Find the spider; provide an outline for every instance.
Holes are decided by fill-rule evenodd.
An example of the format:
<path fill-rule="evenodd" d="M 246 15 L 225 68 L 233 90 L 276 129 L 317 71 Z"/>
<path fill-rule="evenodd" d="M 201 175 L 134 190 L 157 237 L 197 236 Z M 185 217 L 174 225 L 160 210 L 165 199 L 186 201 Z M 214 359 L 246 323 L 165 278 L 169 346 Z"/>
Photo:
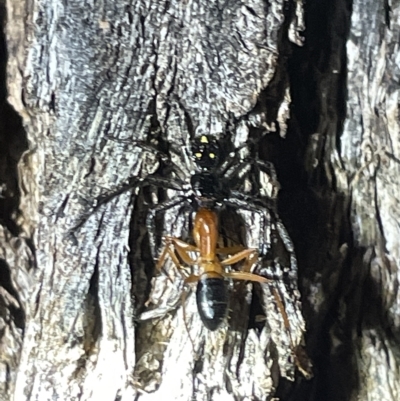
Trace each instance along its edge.
<path fill-rule="evenodd" d="M 151 185 L 161 188 L 174 190 L 179 194 L 150 208 L 146 220 L 151 250 L 157 249 L 156 240 L 156 216 L 160 213 L 179 205 L 185 205 L 195 212 L 200 208 L 219 209 L 226 207 L 231 207 L 235 210 L 243 210 L 255 213 L 268 213 L 275 208 L 274 198 L 279 187 L 274 169 L 271 163 L 241 155 L 241 151 L 246 150 L 246 143 L 235 150 L 231 143 L 224 138 L 220 140 L 208 135 L 203 135 L 194 139 L 190 147 L 182 146 L 182 152 L 172 145 L 168 148 L 168 154 L 161 151 L 153 144 L 142 141 L 129 141 L 145 151 L 157 154 L 164 164 L 163 175 L 158 172 L 151 174 L 144 178 L 133 177 L 125 184 L 111 194 L 106 194 L 97 198 L 95 205 L 81 218 L 79 223 L 70 231 L 73 232 L 82 227 L 89 217 L 103 205 L 126 191 Z M 272 196 L 268 197 L 262 192 L 266 182 L 260 182 L 266 176 L 272 185 Z M 256 169 L 255 174 L 250 174 L 251 169 Z"/>
<path fill-rule="evenodd" d="M 271 164 L 249 157 L 249 142 L 235 149 L 226 136 L 219 139 L 205 134 L 192 140 L 189 147 L 184 146 L 180 149 L 170 144 L 167 152 L 162 152 L 153 143 L 142 141 L 130 141 L 135 145 L 158 156 L 161 162 L 157 172 L 150 174 L 143 178 L 134 177 L 112 194 L 99 197 L 96 204 L 89 214 L 84 217 L 76 228 L 82 226 L 91 214 L 111 199 L 129 190 L 149 186 L 174 190 L 176 195 L 149 207 L 146 222 L 150 245 L 153 252 L 159 248 L 156 242 L 156 215 L 167 212 L 177 206 L 187 208 L 195 218 L 203 215 L 205 210 L 207 215 L 218 212 L 224 208 L 230 208 L 236 211 L 245 211 L 262 216 L 264 224 L 268 224 L 268 216 L 272 215 L 275 222 L 280 221 L 275 212 L 275 199 L 278 186 L 274 169 Z M 271 279 L 251 273 L 251 269 L 257 262 L 259 256 L 264 257 L 270 245 L 261 244 L 264 248 L 257 250 L 243 247 L 234 252 L 224 252 L 231 256 L 226 259 L 217 258 L 223 267 L 244 261 L 244 265 L 239 272 L 225 270 L 222 276 L 229 279 L 238 279 L 269 283 Z M 167 245 L 156 266 L 159 270 L 164 262 L 167 254 L 172 258 L 176 251 L 188 267 L 198 264 L 183 248 L 189 246 L 188 252 L 194 252 L 201 255 L 200 247 L 189 244 L 176 237 L 167 237 Z M 209 317 L 206 313 L 214 313 L 214 306 L 209 308 L 208 301 L 203 295 L 209 288 L 204 286 L 198 290 L 198 304 L 203 314 L 202 319 L 213 330 L 218 327 L 225 313 L 225 309 L 216 317 Z M 292 245 L 281 225 L 274 223 L 278 226 L 274 229 L 289 256 L 290 264 L 295 263 Z M 291 330 L 284 304 L 276 289 L 271 290 L 289 335 Z M 295 266 L 293 276 L 286 276 L 284 285 L 295 286 Z M 184 280 L 202 285 L 198 275 L 192 274 Z M 272 193 L 269 197 L 264 191 L 266 186 L 264 180 L 268 180 L 272 187 Z M 259 238 L 264 238 L 265 226 L 260 228 Z M 210 238 L 218 234 L 202 235 L 202 238 Z M 222 252 L 224 248 L 215 247 L 216 252 Z M 175 258 L 174 263 L 178 269 L 179 260 Z M 278 273 L 283 272 L 282 267 L 277 266 Z M 293 291 L 287 286 L 290 297 Z M 292 304 L 298 297 L 293 295 Z M 212 290 L 209 294 L 214 296 L 216 292 Z M 271 264 L 276 263 L 273 257 Z M 246 255 L 240 252 L 249 252 Z"/>
<path fill-rule="evenodd" d="M 254 194 L 263 184 L 253 182 L 250 190 L 246 188 L 246 180 L 251 176 L 250 172 L 252 168 L 257 170 L 254 176 L 258 177 L 263 176 L 261 172 L 266 173 L 271 180 L 274 192 L 278 187 L 275 171 L 272 165 L 257 159 L 253 159 L 249 157 L 241 157 L 240 152 L 246 145 L 229 152 L 229 144 L 223 141 L 219 141 L 214 137 L 204 135 L 194 139 L 188 152 L 184 146 L 183 157 L 179 155 L 178 150 L 171 147 L 169 152 L 171 156 L 180 159 L 184 163 L 177 163 L 169 160 L 168 164 L 174 177 L 167 180 L 163 177 L 154 175 L 144 179 L 143 183 L 147 182 L 161 187 L 174 189 L 178 192 L 177 196 L 150 208 L 146 223 L 149 231 L 151 247 L 155 249 L 155 240 L 154 235 L 156 231 L 155 222 L 156 215 L 178 205 L 186 204 L 195 212 L 201 208 L 213 210 L 225 207 L 231 207 L 236 210 L 244 210 L 256 213 L 268 212 L 275 207 L 273 200 Z M 165 161 L 167 156 L 163 155 Z"/>

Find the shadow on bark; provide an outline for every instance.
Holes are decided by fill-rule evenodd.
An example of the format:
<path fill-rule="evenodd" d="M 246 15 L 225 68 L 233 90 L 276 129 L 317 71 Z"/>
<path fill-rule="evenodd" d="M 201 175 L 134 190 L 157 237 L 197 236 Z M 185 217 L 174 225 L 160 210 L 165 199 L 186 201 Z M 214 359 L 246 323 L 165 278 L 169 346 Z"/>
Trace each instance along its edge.
<path fill-rule="evenodd" d="M 4 32 L 4 26 L 6 22 L 6 14 L 5 5 L 2 1 L 0 4 L 0 24 L 1 28 L 0 33 L 0 223 L 4 225 L 14 236 L 18 235 L 20 231 L 15 220 L 18 214 L 20 195 L 17 166 L 23 152 L 28 149 L 28 144 L 26 134 L 23 128 L 21 118 L 7 101 L 6 73 L 7 55 Z"/>
<path fill-rule="evenodd" d="M 289 63 L 292 103 L 291 118 L 286 138 L 281 138 L 278 133 L 267 136 L 263 147 L 264 157 L 274 163 L 282 188 L 279 195 L 279 213 L 294 243 L 299 265 L 299 287 L 302 293 L 303 312 L 307 321 L 306 349 L 314 364 L 314 377 L 313 381 L 298 380 L 294 388 L 282 380 L 277 395 L 283 400 L 349 400 L 357 390 L 358 377 L 355 354 L 358 347 L 357 333 L 360 321 L 362 300 L 362 285 L 365 280 L 368 261 L 362 260 L 366 250 L 358 248 L 353 241 L 350 218 L 350 198 L 337 191 L 334 171 L 329 159 L 330 154 L 340 147 L 340 137 L 346 113 L 346 49 L 351 13 L 351 2 L 344 0 L 334 3 L 327 0 L 306 2 L 306 26 L 304 47 L 300 48 L 293 46 L 293 53 Z"/>

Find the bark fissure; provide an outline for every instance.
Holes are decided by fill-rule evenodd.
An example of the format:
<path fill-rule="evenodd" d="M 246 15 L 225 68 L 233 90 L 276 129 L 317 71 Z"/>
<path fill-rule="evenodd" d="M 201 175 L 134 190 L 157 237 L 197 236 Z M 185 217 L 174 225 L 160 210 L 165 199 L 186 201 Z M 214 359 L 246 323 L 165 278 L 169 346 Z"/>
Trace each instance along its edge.
<path fill-rule="evenodd" d="M 88 399 L 261 400 L 356 400 L 395 400 L 399 390 L 399 245 L 399 165 L 398 144 L 399 124 L 399 4 L 385 0 L 315 0 L 233 1 L 137 1 L 126 4 L 107 1 L 83 5 L 78 1 L 14 1 L 0 2 L 0 18 L 7 38 L 0 37 L 0 320 L 0 398 L 6 400 Z M 160 272 L 154 272 L 165 234 L 192 243 L 196 198 L 186 198 L 193 172 L 185 170 L 193 140 L 203 135 L 215 136 L 227 154 L 237 152 L 237 162 L 250 164 L 226 188 L 232 196 L 219 211 L 219 246 L 240 245 L 261 250 L 255 272 L 274 281 L 266 286 L 232 283 L 229 316 L 222 329 L 209 333 L 201 322 L 192 289 L 168 259 Z M 308 370 L 303 345 L 314 362 L 314 379 L 307 383 L 295 369 Z"/>

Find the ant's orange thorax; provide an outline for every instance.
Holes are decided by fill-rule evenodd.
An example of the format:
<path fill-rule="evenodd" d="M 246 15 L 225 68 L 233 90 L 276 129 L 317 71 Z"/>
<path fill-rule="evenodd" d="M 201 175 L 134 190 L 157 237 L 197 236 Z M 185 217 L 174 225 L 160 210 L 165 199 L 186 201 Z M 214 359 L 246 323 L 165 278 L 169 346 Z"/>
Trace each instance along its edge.
<path fill-rule="evenodd" d="M 194 222 L 193 234 L 195 243 L 199 250 L 199 254 L 200 254 L 203 261 L 214 261 L 216 257 L 215 251 L 217 246 L 218 236 L 218 219 L 216 213 L 209 209 L 201 208 L 197 211 Z"/>

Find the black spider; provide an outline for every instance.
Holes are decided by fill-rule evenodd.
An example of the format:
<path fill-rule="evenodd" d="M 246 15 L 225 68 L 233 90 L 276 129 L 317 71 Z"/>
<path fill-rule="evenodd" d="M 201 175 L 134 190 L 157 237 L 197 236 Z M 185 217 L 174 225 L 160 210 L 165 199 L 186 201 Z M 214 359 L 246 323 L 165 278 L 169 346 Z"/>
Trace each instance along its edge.
<path fill-rule="evenodd" d="M 276 180 L 275 171 L 271 164 L 248 156 L 249 150 L 247 143 L 235 149 L 228 138 L 217 139 L 211 136 L 204 135 L 193 139 L 190 147 L 183 146 L 179 149 L 170 144 L 166 152 L 160 150 L 153 144 L 142 141 L 130 141 L 145 151 L 158 154 L 164 166 L 156 172 L 144 178 L 132 177 L 127 183 L 111 194 L 107 194 L 97 198 L 95 206 L 80 221 L 73 231 L 82 226 L 93 213 L 106 203 L 117 196 L 131 189 L 152 185 L 159 188 L 175 190 L 179 195 L 150 207 L 146 221 L 152 250 L 156 249 L 155 232 L 157 231 L 155 221 L 156 215 L 181 204 L 186 204 L 194 211 L 201 207 L 212 209 L 224 207 L 231 207 L 236 210 L 243 210 L 255 213 L 268 213 L 276 208 L 274 200 L 267 197 L 262 193 L 263 185 L 260 178 L 265 173 L 271 180 L 276 189 L 278 185 Z"/>
<path fill-rule="evenodd" d="M 234 149 L 228 141 L 220 140 L 210 136 L 204 135 L 193 140 L 189 151 L 184 146 L 182 155 L 172 145 L 169 150 L 170 156 L 178 157 L 179 165 L 163 155 L 172 173 L 171 177 L 167 179 L 158 175 L 152 175 L 143 180 L 160 187 L 173 189 L 180 193 L 178 196 L 167 200 L 150 209 L 146 222 L 149 230 L 151 245 L 154 250 L 155 242 L 152 234 L 156 232 L 155 225 L 155 217 L 159 212 L 163 212 L 182 203 L 186 203 L 195 211 L 201 207 L 211 209 L 226 207 L 260 213 L 274 209 L 274 201 L 267 198 L 260 193 L 262 183 L 258 181 L 262 171 L 269 176 L 277 188 L 277 183 L 274 170 L 271 164 L 245 156 L 241 156 L 241 150 L 248 151 L 246 143 L 238 149 Z M 245 189 L 245 180 L 250 184 L 250 188 Z"/>

